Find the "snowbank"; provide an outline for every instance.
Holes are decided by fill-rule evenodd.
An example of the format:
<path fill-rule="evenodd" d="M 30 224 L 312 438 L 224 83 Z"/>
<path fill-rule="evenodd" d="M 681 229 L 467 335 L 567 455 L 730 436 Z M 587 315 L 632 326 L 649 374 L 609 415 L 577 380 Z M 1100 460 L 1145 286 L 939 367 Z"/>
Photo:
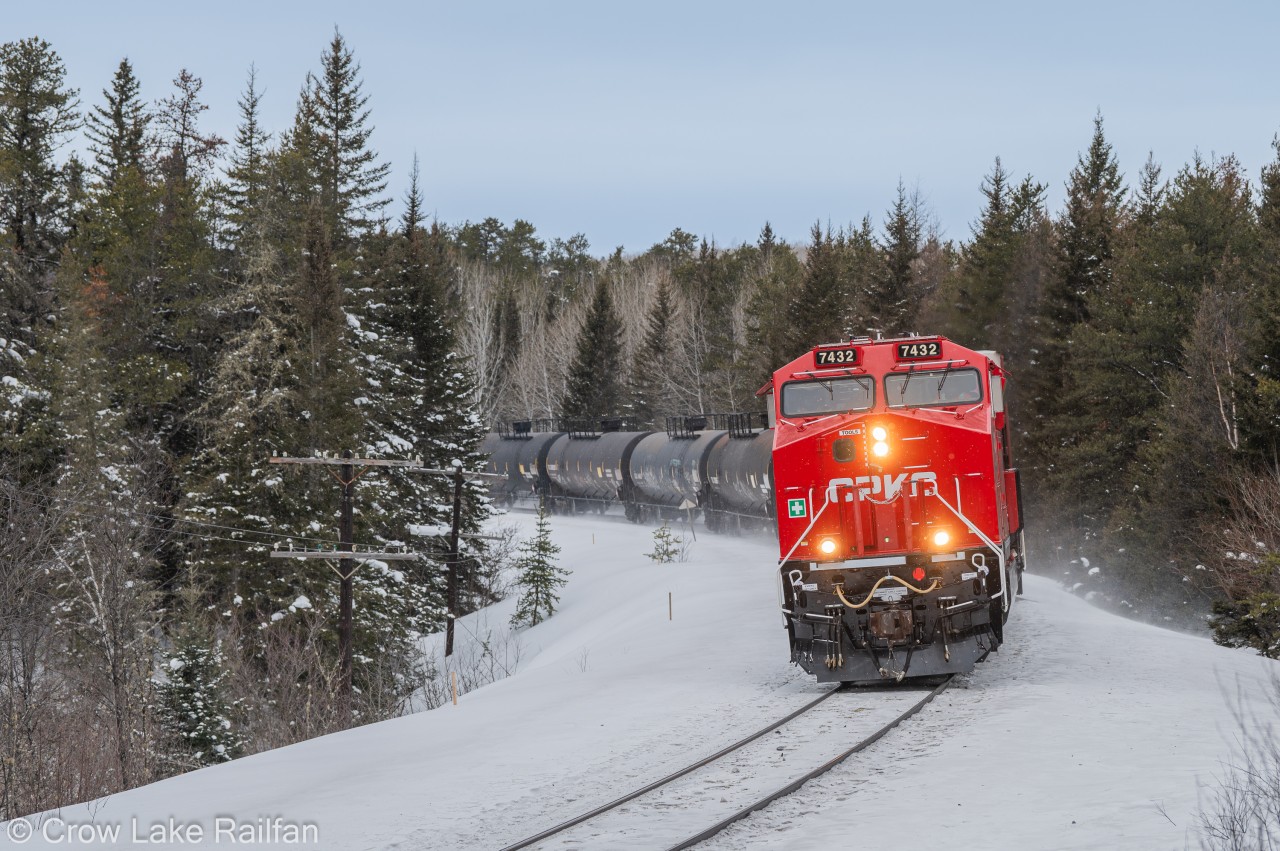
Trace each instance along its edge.
<path fill-rule="evenodd" d="M 496 848 L 652 780 L 802 704 L 822 690 L 789 664 L 773 578 L 774 545 L 767 538 L 731 538 L 701 533 L 686 564 L 653 565 L 651 530 L 594 518 L 552 518 L 553 539 L 563 548 L 561 563 L 574 571 L 551 620 L 520 633 L 521 661 L 516 675 L 461 697 L 460 703 L 199 771 L 60 812 L 66 824 L 121 825 L 124 841 L 168 820 L 203 829 L 199 848 L 229 844 L 217 827 L 263 826 L 257 841 L 235 847 L 279 847 L 272 825 L 312 826 L 320 841 L 291 846 L 342 849 Z M 1031 577 L 1008 631 L 1010 646 L 859 760 L 733 829 L 713 847 L 827 848 L 856 841 L 994 848 L 1183 847 L 1197 803 L 1197 783 L 1207 781 L 1227 754 L 1234 729 L 1224 692 L 1242 683 L 1249 701 L 1258 701 L 1267 667 L 1254 656 L 1102 613 L 1043 579 Z M 460 621 L 459 640 L 504 631 L 515 599 Z M 21 847 L 58 847 L 37 838 Z M 527 535 L 533 519 L 514 517 L 523 528 Z"/>

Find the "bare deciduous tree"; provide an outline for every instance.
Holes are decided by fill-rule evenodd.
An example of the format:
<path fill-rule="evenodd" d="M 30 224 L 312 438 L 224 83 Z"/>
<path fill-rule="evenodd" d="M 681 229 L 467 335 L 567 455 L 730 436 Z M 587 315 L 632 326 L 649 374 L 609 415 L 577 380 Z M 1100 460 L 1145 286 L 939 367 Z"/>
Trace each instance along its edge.
<path fill-rule="evenodd" d="M 479 263 L 465 263 L 460 267 L 458 285 L 462 306 L 460 326 L 457 337 L 460 354 L 467 358 L 475 380 L 477 412 L 484 422 L 493 424 L 501 404 L 508 372 L 505 368 L 508 359 L 498 325 L 499 307 L 501 300 L 500 280 L 494 271 Z"/>
<path fill-rule="evenodd" d="M 153 663 L 160 614 L 157 595 L 145 577 L 158 549 L 154 532 L 135 515 L 118 513 L 103 507 L 98 514 L 75 522 L 68 538 L 56 551 L 60 627 L 66 632 L 72 664 L 68 669 L 81 691 L 103 709 L 112 722 L 109 739 L 114 745 L 121 788 L 127 788 L 151 780 L 150 745 L 153 735 Z"/>

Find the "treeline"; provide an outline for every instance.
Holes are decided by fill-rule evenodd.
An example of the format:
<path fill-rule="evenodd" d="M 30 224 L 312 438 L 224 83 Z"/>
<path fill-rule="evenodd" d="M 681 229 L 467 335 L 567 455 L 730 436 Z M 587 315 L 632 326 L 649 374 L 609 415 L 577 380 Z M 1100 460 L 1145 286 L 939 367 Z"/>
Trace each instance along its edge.
<path fill-rule="evenodd" d="M 184 69 L 166 97 L 148 103 L 127 59 L 87 106 L 66 84 L 64 64 L 51 45 L 35 37 L 0 46 L 0 384 L 0 506 L 6 526 L 0 544 L 0 819 L 91 798 L 180 771 L 342 728 L 350 722 L 338 690 L 337 580 L 324 562 L 271 558 L 272 550 L 336 548 L 339 488 L 325 468 L 272 465 L 272 455 L 337 454 L 420 460 L 428 468 L 479 467 L 484 426 L 473 407 L 473 377 L 454 340 L 457 273 L 454 235 L 424 221 L 415 165 L 403 215 L 387 220 L 387 169 L 369 144 L 370 114 L 352 52 L 337 33 L 312 74 L 305 75 L 292 125 L 278 130 L 261 124 L 257 82 L 250 71 L 232 141 L 202 126 L 201 80 Z M 373 469 L 361 478 L 356 495 L 356 541 L 377 549 L 411 546 L 425 554 L 419 561 L 363 562 L 355 575 L 355 720 L 361 723 L 400 714 L 427 675 L 417 639 L 445 622 L 444 573 L 453 493 L 444 477 Z M 494 561 L 477 545 L 464 549 L 462 610 L 493 601 Z M 484 496 L 473 488 L 466 493 L 463 532 L 475 532 L 485 515 Z M 87 143 L 86 159 L 61 154 L 77 137 Z"/>
<path fill-rule="evenodd" d="M 759 409 L 756 392 L 775 367 L 815 344 L 851 335 L 941 332 L 970 346 L 1002 350 L 1015 384 L 1010 403 L 1027 490 L 1034 563 L 1154 618 L 1202 615 L 1213 601 L 1220 638 L 1277 653 L 1280 476 L 1276 473 L 1280 162 L 1251 184 L 1233 158 L 1191 162 L 1167 179 L 1148 161 L 1127 184 L 1098 119 L 1059 212 L 1046 210 L 1044 183 L 1010 176 L 998 159 L 980 186 L 985 202 L 967 241 L 940 239 L 919 196 L 903 185 L 883 218 L 814 226 L 805 245 L 788 245 L 765 223 L 756 243 L 722 247 L 678 228 L 649 250 L 596 257 L 582 235 L 544 241 L 529 222 L 427 223 L 414 163 L 401 215 L 389 219 L 388 168 L 370 146 L 370 108 L 351 49 L 337 33 L 302 86 L 291 126 L 265 128 L 251 71 L 230 142 L 203 126 L 200 78 L 181 70 L 167 96 L 149 103 L 127 59 L 87 104 L 66 85 L 64 64 L 51 45 L 34 38 L 0 45 L 0 505 L 5 524 L 0 551 L 0 818 L 91 798 L 183 770 L 342 728 L 347 722 L 337 695 L 336 581 L 320 563 L 269 558 L 271 550 L 335 546 L 339 488 L 322 469 L 271 465 L 271 456 L 342 452 L 478 468 L 480 439 L 497 421 L 620 413 L 659 427 L 667 414 Z M 394 472 L 366 474 L 357 491 L 357 541 L 382 548 L 411 544 L 427 555 L 417 562 L 365 563 L 356 574 L 356 720 L 363 722 L 399 714 L 425 680 L 417 638 L 442 626 L 450 494 L 443 478 Z M 501 560 L 474 543 L 464 551 L 464 611 L 499 597 Z M 464 531 L 474 532 L 487 515 L 482 493 L 467 491 Z M 88 157 L 63 154 L 72 139 L 86 140 Z"/>

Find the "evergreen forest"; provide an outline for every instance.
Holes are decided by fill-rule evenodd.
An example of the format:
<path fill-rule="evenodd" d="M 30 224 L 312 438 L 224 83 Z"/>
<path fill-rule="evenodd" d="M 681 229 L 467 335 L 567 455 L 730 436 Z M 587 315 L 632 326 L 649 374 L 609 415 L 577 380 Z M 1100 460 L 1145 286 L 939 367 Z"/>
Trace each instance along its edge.
<path fill-rule="evenodd" d="M 1175 164 L 1117 162 L 1101 115 L 1081 129 L 1079 161 L 1067 175 L 1011 175 L 996 155 L 986 175 L 974 175 L 975 218 L 965 239 L 944 239 L 920 192 L 899 182 L 892 208 L 814 224 L 803 242 L 787 243 L 764 221 L 755 242 L 724 246 L 675 226 L 658 245 L 595 252 L 582 234 L 545 237 L 529 221 L 428 221 L 417 162 L 398 164 L 410 187 L 401 199 L 387 192 L 392 168 L 372 147 L 373 107 L 352 48 L 337 31 L 302 80 L 291 125 L 263 126 L 257 77 L 248 70 L 235 128 L 205 127 L 201 78 L 186 70 L 146 86 L 164 96 L 148 101 L 127 58 L 95 93 L 73 91 L 55 46 L 33 36 L 0 47 L 0 549 L 0 819 L 94 798 L 179 772 L 405 713 L 424 676 L 417 640 L 443 628 L 453 486 L 447 478 L 372 467 L 355 487 L 355 540 L 363 547 L 421 552 L 417 561 L 365 561 L 355 575 L 355 702 L 339 700 L 338 582 L 322 561 L 270 557 L 273 551 L 335 548 L 341 493 L 327 467 L 271 464 L 273 456 L 414 460 L 420 467 L 481 470 L 483 435 L 509 420 L 624 415 L 658 429 L 670 415 L 762 410 L 756 392 L 775 368 L 815 344 L 854 336 L 941 333 L 967 346 L 1002 351 L 1011 380 L 1009 405 L 1026 498 L 1031 569 L 1059 577 L 1077 592 L 1150 621 L 1213 631 L 1216 641 L 1280 657 L 1280 155 L 1254 178 L 1231 155 Z M 510 554 L 470 537 L 462 550 L 460 611 L 474 611 L 507 593 Z M 474 535 L 490 515 L 481 485 L 464 492 L 462 532 Z M 1066 185 L 1062 209 L 1047 209 L 1048 180 Z"/>

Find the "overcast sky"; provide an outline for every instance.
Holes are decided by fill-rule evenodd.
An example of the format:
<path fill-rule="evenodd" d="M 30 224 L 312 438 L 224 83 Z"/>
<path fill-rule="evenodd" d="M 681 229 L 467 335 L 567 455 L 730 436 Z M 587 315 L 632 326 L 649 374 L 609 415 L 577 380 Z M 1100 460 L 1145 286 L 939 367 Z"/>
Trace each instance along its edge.
<path fill-rule="evenodd" d="M 882 221 L 900 179 L 924 195 L 945 237 L 965 240 L 981 206 L 980 183 L 998 154 L 1016 179 L 1029 173 L 1048 185 L 1051 208 L 1058 209 L 1068 173 L 1088 141 L 1099 108 L 1126 176 L 1133 177 L 1151 150 L 1170 176 L 1194 155 L 1237 154 L 1252 179 L 1272 157 L 1271 140 L 1280 127 L 1277 2 L 915 2 L 608 2 L 290 2 L 227 0 L 212 3 L 63 0 L 6 4 L 0 25 L 3 41 L 37 34 L 54 44 L 85 104 L 98 103 L 121 57 L 130 57 L 150 101 L 165 96 L 183 66 L 205 81 L 206 128 L 231 139 L 238 119 L 235 104 L 251 64 L 257 65 L 265 124 L 274 131 L 288 126 L 305 73 L 315 69 L 336 25 L 356 53 L 376 128 L 372 144 L 391 165 L 397 213 L 413 155 L 420 157 L 427 208 L 446 224 L 492 217 L 530 220 L 545 239 L 585 232 L 595 253 L 644 250 L 678 226 L 726 245 L 754 240 L 766 219 L 786 240 L 803 241 L 812 222 Z"/>

